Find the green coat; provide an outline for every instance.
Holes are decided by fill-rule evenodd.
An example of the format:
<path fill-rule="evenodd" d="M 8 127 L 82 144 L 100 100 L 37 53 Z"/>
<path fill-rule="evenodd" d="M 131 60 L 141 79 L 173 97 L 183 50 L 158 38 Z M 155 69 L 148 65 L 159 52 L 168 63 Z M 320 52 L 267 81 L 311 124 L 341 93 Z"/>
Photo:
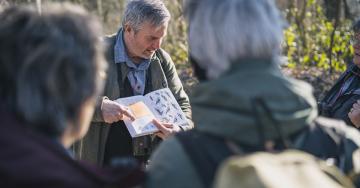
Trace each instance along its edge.
<path fill-rule="evenodd" d="M 255 118 L 252 109 L 251 100 L 255 97 L 262 97 L 269 108 L 278 121 L 282 129 L 284 135 L 290 135 L 304 128 L 308 123 L 313 121 L 317 115 L 316 102 L 312 94 L 312 89 L 307 83 L 284 77 L 281 73 L 278 67 L 269 61 L 259 60 L 243 60 L 232 65 L 229 71 L 216 80 L 212 80 L 201 84 L 194 90 L 191 98 L 195 128 L 201 132 L 208 133 L 251 146 L 259 146 L 258 132 L 256 128 L 256 118 L 260 118 L 266 122 L 267 117 L 264 113 Z M 146 187 L 162 188 L 163 187 L 181 188 L 202 187 L 200 180 L 178 140 L 173 138 L 164 141 L 153 154 L 151 159 Z M 274 138 L 278 138 L 278 135 L 271 126 L 264 127 L 265 137 L 269 139 Z"/>
<path fill-rule="evenodd" d="M 102 165 L 103 163 L 106 141 L 110 129 L 110 125 L 104 122 L 101 111 L 101 104 L 105 96 L 111 100 L 115 100 L 119 98 L 122 91 L 119 90 L 118 76 L 117 67 L 114 61 L 114 47 L 116 39 L 116 35 L 113 35 L 106 38 L 105 40 L 108 45 L 106 56 L 108 64 L 107 78 L 103 95 L 98 98 L 95 113 L 87 135 L 80 141 L 74 145 L 74 151 L 77 159 L 85 160 Z M 175 66 L 169 55 L 163 50 L 159 49 L 160 52 L 153 56 L 150 63 L 149 70 L 152 76 L 151 84 L 153 90 L 161 89 L 167 87 L 171 90 L 183 111 L 190 122 L 190 126 L 181 128 L 186 130 L 192 128 L 193 126 L 191 119 L 191 109 L 188 97 L 183 88 L 181 81 L 178 76 Z M 124 82 L 129 70 L 125 63 L 121 63 L 122 84 Z M 162 57 L 158 57 L 159 53 Z M 120 147 L 121 143 L 119 143 Z"/>

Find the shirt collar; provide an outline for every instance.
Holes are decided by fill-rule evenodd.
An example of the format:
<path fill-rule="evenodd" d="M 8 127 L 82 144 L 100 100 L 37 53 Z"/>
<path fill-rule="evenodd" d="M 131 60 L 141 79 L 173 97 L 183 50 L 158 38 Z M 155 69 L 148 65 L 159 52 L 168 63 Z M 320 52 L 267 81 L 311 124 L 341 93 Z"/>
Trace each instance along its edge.
<path fill-rule="evenodd" d="M 114 59 L 115 63 L 125 62 L 128 61 L 128 57 L 125 49 L 125 45 L 123 39 L 123 31 L 124 30 L 120 29 L 116 37 L 116 42 L 114 48 Z"/>

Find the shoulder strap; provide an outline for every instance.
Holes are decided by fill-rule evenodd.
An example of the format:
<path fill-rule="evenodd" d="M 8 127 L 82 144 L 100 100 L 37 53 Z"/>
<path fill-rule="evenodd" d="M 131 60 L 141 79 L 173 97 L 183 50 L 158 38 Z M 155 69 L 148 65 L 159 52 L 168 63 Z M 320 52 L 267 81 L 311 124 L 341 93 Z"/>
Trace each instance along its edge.
<path fill-rule="evenodd" d="M 286 137 L 283 133 L 282 128 L 283 127 L 279 126 L 279 123 L 275 118 L 272 113 L 272 112 L 263 99 L 264 98 L 258 97 L 254 97 L 251 101 L 252 103 L 253 113 L 255 117 L 257 130 L 258 132 L 260 142 L 264 145 L 262 145 L 261 149 L 265 151 L 271 151 L 266 146 L 266 144 L 264 132 L 264 127 L 267 126 L 272 126 L 275 130 L 278 135 L 280 142 L 281 140 L 282 148 L 286 149 L 290 148 L 291 144 L 288 137 Z M 269 121 L 270 125 L 264 125 L 262 121 L 262 117 L 260 115 L 263 110 L 265 115 L 266 114 Z"/>
<path fill-rule="evenodd" d="M 219 165 L 225 158 L 229 157 L 233 153 L 225 146 L 225 141 L 221 138 L 199 132 L 195 130 L 183 132 L 176 135 L 176 139 L 180 142 L 185 152 L 189 158 L 197 173 L 204 187 L 211 187 L 217 169 Z"/>

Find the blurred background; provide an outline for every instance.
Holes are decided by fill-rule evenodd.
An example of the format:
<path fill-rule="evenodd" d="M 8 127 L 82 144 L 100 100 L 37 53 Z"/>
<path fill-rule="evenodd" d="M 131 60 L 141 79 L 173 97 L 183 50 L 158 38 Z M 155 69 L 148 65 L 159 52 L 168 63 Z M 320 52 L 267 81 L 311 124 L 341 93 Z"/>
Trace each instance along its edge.
<path fill-rule="evenodd" d="M 360 17 L 360 0 L 277 0 L 277 3 L 288 23 L 284 32 L 284 41 L 282 47 L 283 62 L 282 69 L 285 74 L 310 82 L 314 87 L 315 95 L 319 100 L 330 87 L 342 71 L 346 70 L 346 64 L 352 61 L 353 50 L 350 44 L 351 28 L 352 22 Z M 186 90 L 191 94 L 191 89 L 198 81 L 193 77 L 191 67 L 188 61 L 187 37 L 186 32 L 187 28 L 186 23 L 182 15 L 182 0 L 164 0 L 172 15 L 167 37 L 162 47 L 169 52 L 175 63 Z M 79 4 L 92 13 L 98 16 L 103 25 L 105 34 L 111 34 L 116 32 L 120 26 L 122 14 L 127 1 L 125 0 L 0 0 L 0 8 L 15 5 L 29 4 L 37 7 L 40 12 L 42 4 L 50 2 L 68 2 Z"/>

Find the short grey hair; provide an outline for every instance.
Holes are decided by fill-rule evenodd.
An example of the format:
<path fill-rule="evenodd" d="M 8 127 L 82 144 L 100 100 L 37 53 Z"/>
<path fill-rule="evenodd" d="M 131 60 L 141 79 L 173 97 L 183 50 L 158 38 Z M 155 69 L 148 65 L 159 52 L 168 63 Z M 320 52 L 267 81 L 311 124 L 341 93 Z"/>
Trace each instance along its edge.
<path fill-rule="evenodd" d="M 283 35 L 283 30 L 284 22 L 277 8 L 272 0 L 187 0 L 185 3 L 185 16 L 189 23 L 189 39 L 190 53 L 194 59 L 198 62 L 199 66 L 205 69 L 209 78 L 216 78 L 228 69 L 234 61 L 247 58 L 266 59 L 272 59 L 278 56 Z"/>
<path fill-rule="evenodd" d="M 170 20 L 171 16 L 168 10 L 164 4 L 161 0 L 130 0 L 127 5 L 125 11 L 124 16 L 123 14 L 122 25 L 124 28 L 125 24 L 128 24 L 136 31 L 140 30 L 142 25 L 145 21 L 149 21 L 152 25 L 156 26 L 160 26 L 166 23 Z"/>

